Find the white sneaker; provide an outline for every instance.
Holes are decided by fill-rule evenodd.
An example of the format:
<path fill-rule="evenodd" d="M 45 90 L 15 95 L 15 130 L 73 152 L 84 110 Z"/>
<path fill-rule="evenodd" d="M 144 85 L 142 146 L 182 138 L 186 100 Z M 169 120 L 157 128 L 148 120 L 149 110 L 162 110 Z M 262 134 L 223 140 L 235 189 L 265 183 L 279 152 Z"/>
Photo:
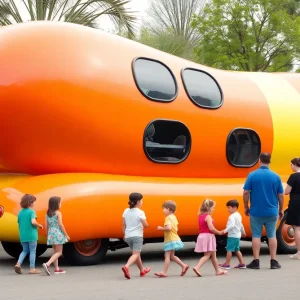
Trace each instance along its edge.
<path fill-rule="evenodd" d="M 49 267 L 45 264 L 47 263 L 43 263 L 42 265 L 44 269 L 48 276 L 49 275 L 50 276 L 51 275 Z"/>
<path fill-rule="evenodd" d="M 295 254 L 290 256 L 291 259 L 299 259 L 300 261 L 300 253 L 299 252 Z"/>

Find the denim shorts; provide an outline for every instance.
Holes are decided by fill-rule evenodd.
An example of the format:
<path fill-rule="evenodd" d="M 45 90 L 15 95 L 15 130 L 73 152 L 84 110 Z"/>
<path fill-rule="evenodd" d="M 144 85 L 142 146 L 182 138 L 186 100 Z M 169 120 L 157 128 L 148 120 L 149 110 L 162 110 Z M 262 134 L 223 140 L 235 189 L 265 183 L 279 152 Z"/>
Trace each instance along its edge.
<path fill-rule="evenodd" d="M 226 250 L 232 252 L 240 251 L 240 238 L 228 237 L 227 236 L 227 241 Z"/>
<path fill-rule="evenodd" d="M 276 236 L 276 230 L 278 218 L 278 216 L 261 217 L 257 217 L 253 216 L 250 215 L 250 224 L 253 238 L 261 238 L 263 226 L 264 226 L 266 230 L 267 238 L 275 238 Z"/>
<path fill-rule="evenodd" d="M 132 251 L 137 251 L 141 252 L 143 243 L 143 237 L 139 237 L 137 236 L 135 237 L 130 237 L 125 239 L 125 241 L 128 245 Z"/>

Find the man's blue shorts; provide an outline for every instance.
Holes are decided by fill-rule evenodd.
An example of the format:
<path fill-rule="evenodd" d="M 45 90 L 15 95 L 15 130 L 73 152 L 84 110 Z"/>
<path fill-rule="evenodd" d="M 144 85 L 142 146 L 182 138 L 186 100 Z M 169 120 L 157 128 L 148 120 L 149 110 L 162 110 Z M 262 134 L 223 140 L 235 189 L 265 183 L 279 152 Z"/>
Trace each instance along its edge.
<path fill-rule="evenodd" d="M 253 216 L 250 215 L 250 225 L 252 233 L 252 237 L 255 238 L 261 238 L 263 226 L 264 226 L 266 230 L 267 238 L 275 238 L 276 236 L 276 227 L 278 219 L 278 216 L 261 217 L 257 217 Z"/>
<path fill-rule="evenodd" d="M 228 237 L 227 236 L 227 241 L 226 250 L 232 252 L 240 251 L 240 238 Z"/>

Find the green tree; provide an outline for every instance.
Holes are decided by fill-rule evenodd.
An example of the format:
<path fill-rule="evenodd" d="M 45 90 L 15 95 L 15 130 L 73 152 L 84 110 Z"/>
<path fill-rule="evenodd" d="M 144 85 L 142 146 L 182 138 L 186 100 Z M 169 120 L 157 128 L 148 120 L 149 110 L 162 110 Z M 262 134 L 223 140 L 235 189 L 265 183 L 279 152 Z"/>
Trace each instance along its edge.
<path fill-rule="evenodd" d="M 199 38 L 199 33 L 197 29 L 191 27 L 191 19 L 194 13 L 201 14 L 206 3 L 211 0 L 151 0 L 146 19 L 143 23 L 139 40 L 139 42 L 171 54 L 192 60 L 196 59 L 194 52 L 194 46 Z"/>
<path fill-rule="evenodd" d="M 193 16 L 192 26 L 197 29 L 201 35 L 201 39 L 197 47 L 197 54 L 201 63 L 218 68 L 230 70 L 255 71 L 266 71 L 270 72 L 285 71 L 291 71 L 295 66 L 299 58 L 300 44 L 300 17 L 288 14 L 286 7 L 290 0 L 213 0 L 210 6 L 206 6 L 204 16 Z"/>
<path fill-rule="evenodd" d="M 288 1 L 288 2 L 285 7 L 287 11 L 290 15 L 298 15 L 299 17 L 300 13 L 300 0 L 292 0 Z"/>
<path fill-rule="evenodd" d="M 123 0 L 50 0 L 21 0 L 18 5 L 17 5 L 15 0 L 0 0 L 0 26 L 9 25 L 15 23 L 20 23 L 28 21 L 44 20 L 55 21 L 61 21 L 79 24 L 95 28 L 98 27 L 97 22 L 100 17 L 108 16 L 114 23 L 116 25 L 127 30 L 130 35 L 134 35 L 134 30 L 135 18 L 132 13 L 127 10 L 125 6 L 130 0 L 127 1 Z M 23 16 L 21 11 L 27 12 L 27 16 Z"/>

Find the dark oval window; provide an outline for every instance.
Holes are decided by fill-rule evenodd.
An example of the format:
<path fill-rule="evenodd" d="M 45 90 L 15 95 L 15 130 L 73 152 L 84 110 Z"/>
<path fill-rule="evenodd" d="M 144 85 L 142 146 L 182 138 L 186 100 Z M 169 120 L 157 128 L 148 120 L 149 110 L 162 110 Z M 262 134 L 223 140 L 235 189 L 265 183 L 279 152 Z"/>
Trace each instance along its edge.
<path fill-rule="evenodd" d="M 151 161 L 159 163 L 179 163 L 184 161 L 188 156 L 190 152 L 191 148 L 191 136 L 189 131 L 187 127 L 182 123 L 177 121 L 167 120 L 155 120 L 148 125 L 145 130 L 144 137 L 144 149 L 147 156 Z"/>
<path fill-rule="evenodd" d="M 257 133 L 250 129 L 234 129 L 229 135 L 227 141 L 226 149 L 228 162 L 232 165 L 236 167 L 251 167 L 255 165 L 258 161 L 261 150 L 261 142 L 259 137 Z"/>
<path fill-rule="evenodd" d="M 222 105 L 223 99 L 223 94 L 221 89 L 219 85 L 215 79 L 209 74 L 203 71 L 192 69 L 185 69 L 182 73 L 182 77 L 185 89 L 188 95 L 192 102 L 198 106 L 205 108 L 210 108 L 214 109 L 218 108 Z"/>
<path fill-rule="evenodd" d="M 174 76 L 171 71 L 167 66 L 160 62 L 154 60 L 142 58 L 139 58 L 134 61 L 133 66 L 133 72 L 136 84 L 141 93 L 151 100 L 166 102 L 172 101 L 176 98 L 177 92 L 177 84 Z"/>

